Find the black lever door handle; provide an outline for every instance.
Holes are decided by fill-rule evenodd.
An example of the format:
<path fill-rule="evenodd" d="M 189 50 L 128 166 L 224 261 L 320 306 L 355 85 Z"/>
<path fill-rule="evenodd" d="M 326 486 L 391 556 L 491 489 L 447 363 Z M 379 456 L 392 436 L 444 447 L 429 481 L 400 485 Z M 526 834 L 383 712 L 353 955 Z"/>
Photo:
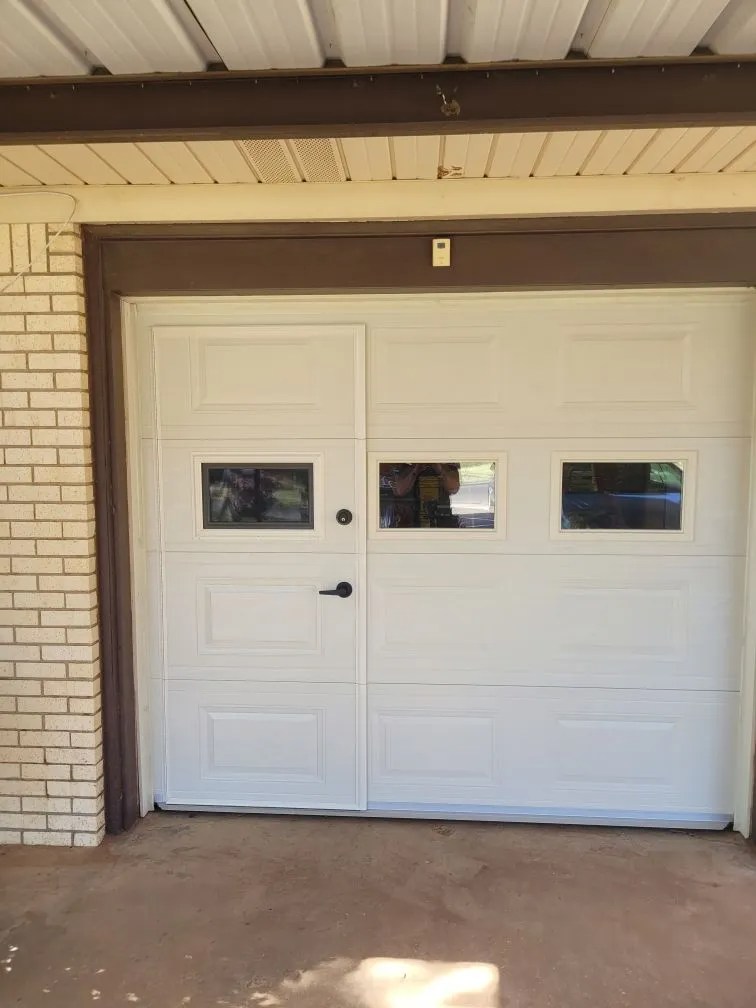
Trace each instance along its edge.
<path fill-rule="evenodd" d="M 351 584 L 347 582 L 339 582 L 335 589 L 323 590 L 319 591 L 319 595 L 332 596 L 337 596 L 341 598 L 348 598 L 353 592 L 353 588 Z"/>

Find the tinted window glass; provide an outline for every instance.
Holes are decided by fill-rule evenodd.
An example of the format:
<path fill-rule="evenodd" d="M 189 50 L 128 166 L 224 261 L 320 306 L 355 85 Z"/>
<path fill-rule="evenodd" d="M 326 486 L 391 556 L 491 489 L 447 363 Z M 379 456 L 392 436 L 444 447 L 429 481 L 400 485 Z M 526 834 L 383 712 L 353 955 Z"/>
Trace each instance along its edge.
<path fill-rule="evenodd" d="M 679 531 L 681 527 L 683 480 L 683 468 L 680 462 L 600 462 L 578 461 L 562 463 L 562 503 L 561 528 L 572 530 L 626 530 Z"/>
<path fill-rule="evenodd" d="M 312 465 L 242 465 L 230 463 L 215 463 L 202 465 L 204 528 L 313 528 L 312 490 Z"/>
<path fill-rule="evenodd" d="M 465 461 L 461 462 L 381 462 L 379 467 L 380 528 L 491 529 L 495 528 L 495 463 L 490 461 Z"/>

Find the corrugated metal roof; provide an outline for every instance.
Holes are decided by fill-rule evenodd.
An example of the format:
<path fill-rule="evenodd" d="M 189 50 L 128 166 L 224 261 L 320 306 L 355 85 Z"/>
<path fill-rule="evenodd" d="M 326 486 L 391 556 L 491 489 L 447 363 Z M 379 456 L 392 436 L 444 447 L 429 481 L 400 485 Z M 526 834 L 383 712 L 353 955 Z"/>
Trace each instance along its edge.
<path fill-rule="evenodd" d="M 756 53 L 756 3 L 752 0 L 95 0 L 0 0 L 0 77 L 84 74 L 97 67 L 122 74 L 174 71 L 200 71 L 214 63 L 236 70 L 311 68 L 337 58 L 349 66 L 374 66 L 394 64 L 436 64 L 456 55 L 470 62 L 560 59 L 577 50 L 590 57 L 618 58 L 687 56 L 702 45 L 720 54 Z"/>
<path fill-rule="evenodd" d="M 756 171 L 756 127 L 721 127 L 717 128 L 675 128 L 531 133 L 281 140 L 258 138 L 242 141 L 165 142 L 0 146 L 0 187 L 47 185 L 161 185 L 196 183 L 279 183 L 504 178 L 734 173 Z"/>

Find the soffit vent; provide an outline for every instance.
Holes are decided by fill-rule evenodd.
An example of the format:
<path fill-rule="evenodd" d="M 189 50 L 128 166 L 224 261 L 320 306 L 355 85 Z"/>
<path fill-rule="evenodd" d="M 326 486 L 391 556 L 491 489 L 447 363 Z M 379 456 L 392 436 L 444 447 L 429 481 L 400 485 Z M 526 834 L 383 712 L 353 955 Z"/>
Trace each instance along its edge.
<path fill-rule="evenodd" d="M 292 153 L 289 148 L 286 141 L 258 138 L 240 141 L 240 147 L 261 182 L 274 184 L 302 182 L 302 178 Z"/>
<path fill-rule="evenodd" d="M 317 138 L 307 138 L 288 141 L 289 146 L 293 153 L 300 167 L 305 180 L 309 182 L 341 182 L 346 181 L 346 172 L 337 145 L 334 140 Z"/>

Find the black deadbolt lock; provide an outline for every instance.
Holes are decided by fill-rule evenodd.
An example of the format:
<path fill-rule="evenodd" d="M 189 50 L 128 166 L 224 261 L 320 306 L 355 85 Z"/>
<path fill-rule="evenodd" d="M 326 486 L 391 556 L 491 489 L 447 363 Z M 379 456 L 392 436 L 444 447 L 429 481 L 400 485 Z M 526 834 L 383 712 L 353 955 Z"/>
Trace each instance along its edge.
<path fill-rule="evenodd" d="M 353 518 L 352 512 L 347 509 L 340 509 L 336 515 L 336 519 L 339 524 L 344 525 L 348 525 L 352 522 Z"/>

